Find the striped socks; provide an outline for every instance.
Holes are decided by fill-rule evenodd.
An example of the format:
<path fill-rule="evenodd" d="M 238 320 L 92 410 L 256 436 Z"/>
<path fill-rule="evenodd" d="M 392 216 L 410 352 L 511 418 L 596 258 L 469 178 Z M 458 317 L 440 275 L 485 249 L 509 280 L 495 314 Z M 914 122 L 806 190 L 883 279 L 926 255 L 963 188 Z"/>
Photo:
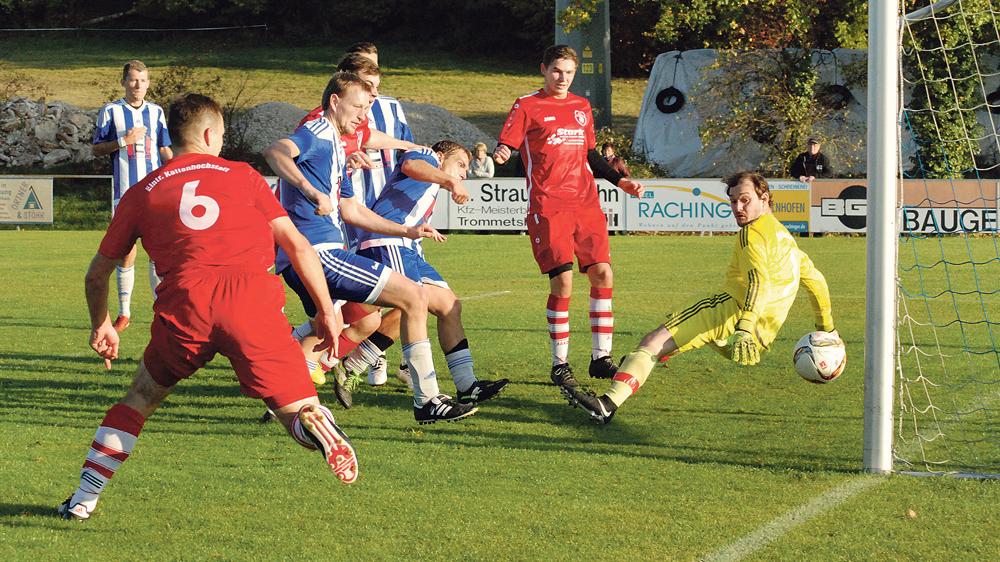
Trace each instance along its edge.
<path fill-rule="evenodd" d="M 612 386 L 606 394 L 616 406 L 620 406 L 645 383 L 655 364 L 655 357 L 649 352 L 640 348 L 629 354 L 624 360 L 612 380 Z"/>
<path fill-rule="evenodd" d="M 145 419 L 138 411 L 122 404 L 117 404 L 108 410 L 96 433 L 82 468 L 79 487 L 74 493 L 70 506 L 81 502 L 89 511 L 93 510 L 104 487 L 120 466 L 128 458 L 143 427 Z"/>
<path fill-rule="evenodd" d="M 310 432 L 305 429 L 302 424 L 298 414 L 292 420 L 291 434 L 295 441 L 307 449 L 314 450 L 320 448 L 320 446 Z M 335 423 L 333 414 L 329 409 L 322 405 L 316 405 L 315 408 L 319 410 L 329 420 L 331 424 Z"/>
<path fill-rule="evenodd" d="M 450 350 L 445 352 L 445 358 L 447 362 L 448 368 L 458 391 L 463 392 L 468 391 L 476 381 L 473 368 L 473 360 L 467 339 L 463 339 Z"/>
<path fill-rule="evenodd" d="M 546 313 L 548 324 L 548 331 L 550 336 L 553 366 L 568 363 L 569 333 L 569 297 L 561 297 L 550 294 L 548 297 Z"/>
<path fill-rule="evenodd" d="M 612 347 L 613 331 L 614 322 L 612 308 L 612 288 L 601 288 L 591 287 L 590 292 L 589 311 L 592 340 L 592 359 L 597 359 L 601 357 L 610 356 Z"/>

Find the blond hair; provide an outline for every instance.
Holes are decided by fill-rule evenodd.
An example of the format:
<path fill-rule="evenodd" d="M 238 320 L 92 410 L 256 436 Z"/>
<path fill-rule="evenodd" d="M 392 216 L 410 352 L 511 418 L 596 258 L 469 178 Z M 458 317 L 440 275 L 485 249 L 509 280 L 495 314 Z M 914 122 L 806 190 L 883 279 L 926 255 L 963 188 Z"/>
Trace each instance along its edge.
<path fill-rule="evenodd" d="M 140 72 L 144 71 L 148 73 L 147 66 L 143 62 L 139 60 L 134 59 L 125 63 L 123 67 L 122 76 L 122 80 L 127 79 L 129 71 L 134 70 Z"/>

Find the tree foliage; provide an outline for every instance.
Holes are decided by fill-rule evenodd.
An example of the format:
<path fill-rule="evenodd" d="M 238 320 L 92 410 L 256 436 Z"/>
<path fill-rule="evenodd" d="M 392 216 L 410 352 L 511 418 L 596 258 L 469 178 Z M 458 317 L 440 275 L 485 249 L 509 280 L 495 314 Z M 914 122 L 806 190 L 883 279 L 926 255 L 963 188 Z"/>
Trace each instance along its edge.
<path fill-rule="evenodd" d="M 984 132 L 974 113 L 986 103 L 985 97 L 991 92 L 983 90 L 980 73 L 984 55 L 998 55 L 995 15 L 990 12 L 990 0 L 966 0 L 950 7 L 936 18 L 912 23 L 903 30 L 903 63 L 905 83 L 910 85 L 909 98 L 903 124 L 910 129 L 917 149 L 911 160 L 913 175 L 931 178 L 958 178 L 976 174 L 976 157 L 980 152 L 978 139 Z M 907 6 L 909 12 L 921 6 L 915 6 Z"/>

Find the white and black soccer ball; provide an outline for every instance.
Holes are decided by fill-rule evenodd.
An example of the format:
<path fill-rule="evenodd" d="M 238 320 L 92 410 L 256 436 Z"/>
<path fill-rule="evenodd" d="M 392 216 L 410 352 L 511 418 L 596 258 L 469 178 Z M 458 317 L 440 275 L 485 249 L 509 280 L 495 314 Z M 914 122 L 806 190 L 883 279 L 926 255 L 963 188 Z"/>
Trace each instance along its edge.
<path fill-rule="evenodd" d="M 801 377 L 810 382 L 820 384 L 831 382 L 841 375 L 846 365 L 846 350 L 843 341 L 837 336 L 828 332 L 817 331 L 804 335 L 796 344 L 793 354 L 793 361 L 796 371 Z"/>

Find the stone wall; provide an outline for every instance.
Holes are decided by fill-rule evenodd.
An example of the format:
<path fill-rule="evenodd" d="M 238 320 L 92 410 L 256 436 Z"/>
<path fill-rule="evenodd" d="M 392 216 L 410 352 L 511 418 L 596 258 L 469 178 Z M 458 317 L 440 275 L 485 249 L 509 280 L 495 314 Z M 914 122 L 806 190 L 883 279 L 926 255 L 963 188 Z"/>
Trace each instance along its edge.
<path fill-rule="evenodd" d="M 21 98 L 0 102 L 0 167 L 49 167 L 62 164 L 92 161 L 91 143 L 97 111 L 81 109 L 62 102 L 33 101 Z M 496 141 L 468 122 L 437 106 L 403 102 L 403 106 L 417 143 L 429 145 L 443 139 L 450 139 L 470 148 L 475 142 L 484 141 L 491 150 Z M 251 108 L 238 117 L 235 126 L 245 128 L 249 147 L 258 154 L 271 143 L 290 134 L 306 111 L 293 105 L 277 102 L 267 102 Z"/>
<path fill-rule="evenodd" d="M 62 102 L 31 101 L 22 97 L 0 102 L 0 167 L 29 167 L 34 166 L 47 167 L 72 162 L 82 162 L 93 159 L 91 143 L 96 114 L 95 110 L 84 110 Z"/>

